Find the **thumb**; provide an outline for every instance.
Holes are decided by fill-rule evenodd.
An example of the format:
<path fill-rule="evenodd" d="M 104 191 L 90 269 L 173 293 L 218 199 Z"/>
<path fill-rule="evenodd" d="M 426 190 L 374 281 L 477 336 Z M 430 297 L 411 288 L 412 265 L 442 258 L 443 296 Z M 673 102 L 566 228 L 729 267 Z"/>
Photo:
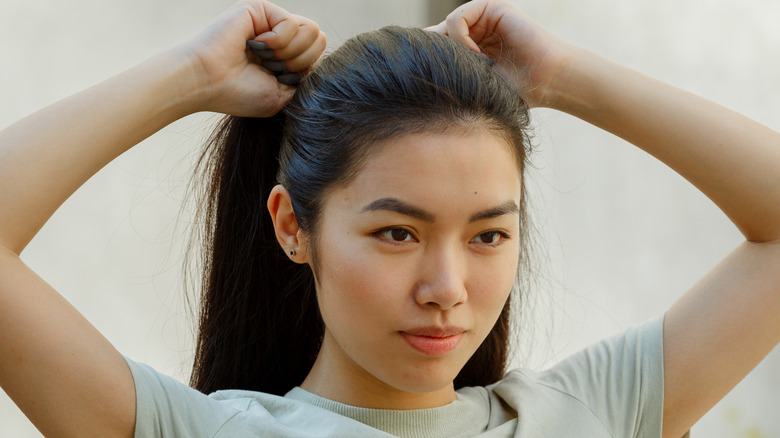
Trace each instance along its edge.
<path fill-rule="evenodd" d="M 443 21 L 439 23 L 425 28 L 424 29 L 424 30 L 432 32 L 441 33 L 439 34 L 447 35 L 446 30 L 446 22 Z"/>

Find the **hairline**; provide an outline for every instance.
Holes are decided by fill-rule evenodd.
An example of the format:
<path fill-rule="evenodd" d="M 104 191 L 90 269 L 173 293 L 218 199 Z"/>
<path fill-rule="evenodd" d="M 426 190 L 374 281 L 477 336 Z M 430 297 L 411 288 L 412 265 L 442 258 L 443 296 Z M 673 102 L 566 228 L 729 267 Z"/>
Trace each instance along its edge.
<path fill-rule="evenodd" d="M 520 138 L 519 143 L 513 138 L 508 129 L 495 119 L 487 116 L 474 115 L 467 119 L 453 120 L 457 117 L 445 118 L 441 115 L 439 119 L 428 125 L 418 122 L 410 122 L 411 129 L 401 132 L 391 132 L 384 136 L 377 138 L 370 133 L 355 139 L 352 145 L 364 145 L 371 144 L 371 147 L 364 147 L 365 153 L 357 154 L 341 181 L 334 182 L 324 190 L 319 207 L 319 214 L 304 233 L 311 260 L 310 266 L 315 279 L 318 283 L 318 271 L 321 264 L 319 247 L 319 226 L 327 204 L 334 193 L 350 185 L 364 168 L 367 162 L 393 141 L 403 138 L 425 134 L 435 135 L 454 134 L 463 134 L 485 132 L 499 139 L 515 158 L 522 182 L 524 171 L 524 157 L 522 153 L 524 144 Z M 522 198 L 517 211 L 521 217 L 524 213 L 525 206 Z M 525 184 L 521 182 L 521 197 L 524 198 Z"/>

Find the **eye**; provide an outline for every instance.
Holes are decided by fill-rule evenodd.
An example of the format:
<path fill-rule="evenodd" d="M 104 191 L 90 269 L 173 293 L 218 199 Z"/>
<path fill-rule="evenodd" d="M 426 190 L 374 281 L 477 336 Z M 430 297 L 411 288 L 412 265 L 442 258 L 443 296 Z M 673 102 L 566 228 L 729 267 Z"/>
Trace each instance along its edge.
<path fill-rule="evenodd" d="M 510 238 L 506 233 L 498 231 L 489 231 L 480 234 L 473 238 L 472 242 L 494 246 L 500 245 L 504 240 Z"/>
<path fill-rule="evenodd" d="M 393 242 L 411 242 L 415 240 L 414 237 L 410 231 L 403 228 L 388 228 L 386 229 L 380 230 L 374 233 L 374 235 L 383 239 Z"/>

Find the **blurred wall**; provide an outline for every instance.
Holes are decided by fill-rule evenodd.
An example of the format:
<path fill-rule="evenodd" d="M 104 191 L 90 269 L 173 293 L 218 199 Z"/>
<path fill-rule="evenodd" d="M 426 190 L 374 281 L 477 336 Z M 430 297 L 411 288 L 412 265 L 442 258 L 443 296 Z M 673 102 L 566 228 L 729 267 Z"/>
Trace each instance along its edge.
<path fill-rule="evenodd" d="M 712 203 L 672 172 L 642 152 L 576 119 L 546 110 L 534 110 L 536 151 L 530 175 L 535 224 L 541 242 L 535 251 L 540 262 L 529 328 L 523 335 L 518 365 L 543 367 L 592 342 L 662 313 L 691 285 L 741 241 L 739 233 Z M 181 264 L 191 206 L 182 207 L 192 162 L 216 115 L 200 114 L 175 123 L 116 160 L 67 201 L 23 254 L 23 259 L 79 309 L 123 354 L 187 381 L 193 335 L 182 288 Z M 780 4 L 766 0 L 724 1 L 666 0 L 623 2 L 616 0 L 552 0 L 544 2 L 519 1 L 514 2 L 559 35 L 634 68 L 738 110 L 774 128 L 780 128 L 775 97 L 780 96 L 779 29 Z M 3 1 L 0 11 L 0 127 L 139 62 L 155 52 L 186 40 L 233 2 L 222 0 L 119 1 L 115 0 Z M 694 437 L 780 437 L 780 423 L 775 413 L 780 382 L 780 355 L 776 352 L 695 427 Z M 277 3 L 316 20 L 328 35 L 331 49 L 351 35 L 387 24 L 424 25 L 440 20 L 443 0 L 433 6 L 414 0 L 290 0 Z M 0 392 L 0 437 L 40 437 L 8 398 Z"/>

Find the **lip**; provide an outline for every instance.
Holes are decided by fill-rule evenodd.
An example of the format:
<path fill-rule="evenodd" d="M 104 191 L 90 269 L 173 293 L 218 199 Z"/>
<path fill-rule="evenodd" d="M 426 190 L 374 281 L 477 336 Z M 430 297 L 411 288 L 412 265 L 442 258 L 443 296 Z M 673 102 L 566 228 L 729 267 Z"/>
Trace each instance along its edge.
<path fill-rule="evenodd" d="M 448 353 L 456 348 L 459 344 L 466 330 L 458 327 L 444 327 L 432 326 L 430 327 L 423 327 L 402 331 L 400 333 L 408 344 L 416 350 L 428 356 L 440 356 Z"/>

